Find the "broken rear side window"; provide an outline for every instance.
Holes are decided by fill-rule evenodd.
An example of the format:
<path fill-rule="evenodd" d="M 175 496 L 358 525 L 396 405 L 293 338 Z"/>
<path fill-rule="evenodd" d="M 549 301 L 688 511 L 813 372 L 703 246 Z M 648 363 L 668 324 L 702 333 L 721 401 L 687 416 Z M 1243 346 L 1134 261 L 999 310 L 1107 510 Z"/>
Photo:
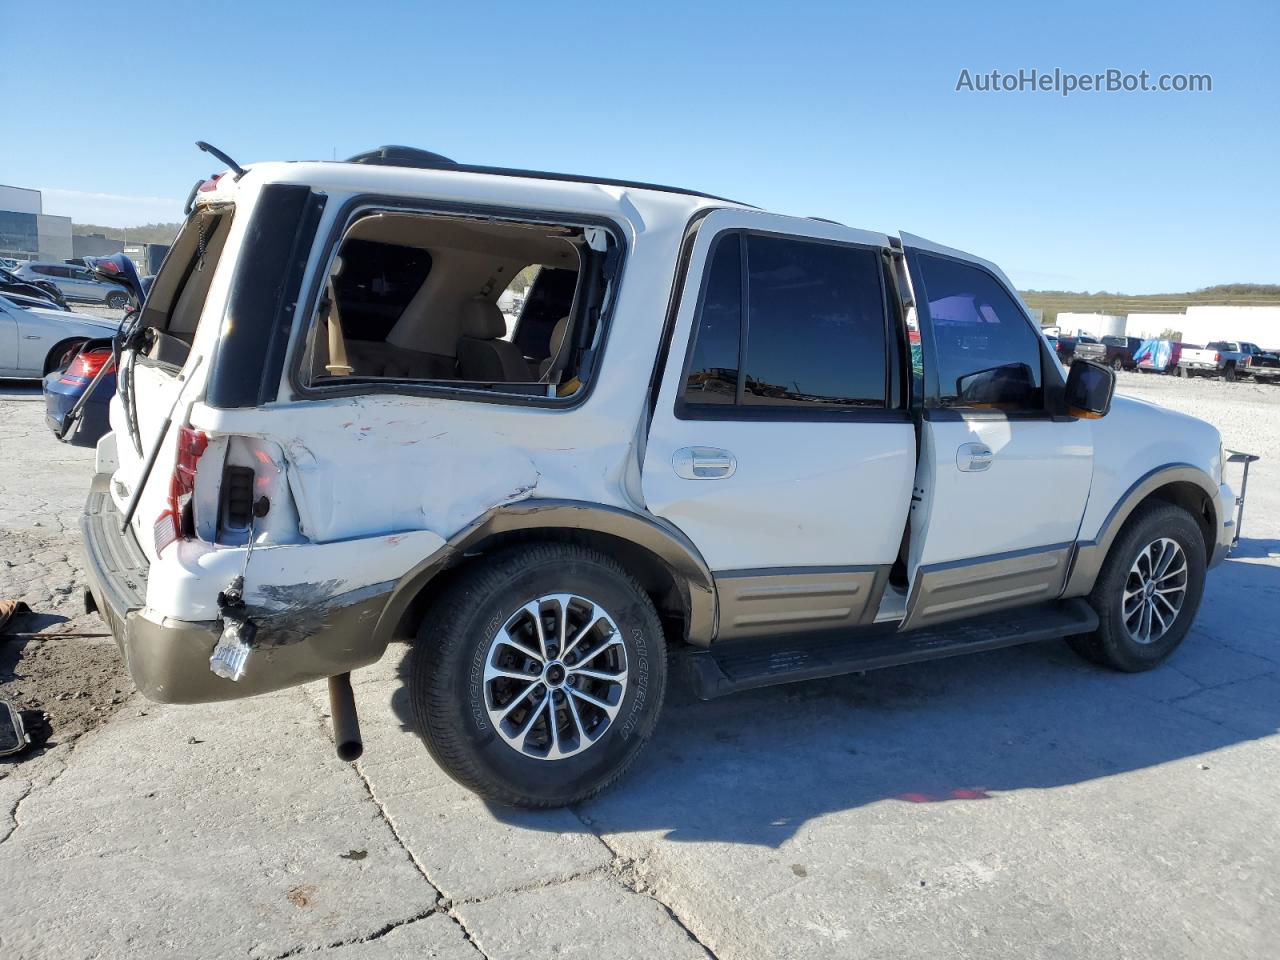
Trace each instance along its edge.
<path fill-rule="evenodd" d="M 613 240 L 596 228 L 384 211 L 360 216 L 345 231 L 317 302 L 303 357 L 303 382 L 316 389 L 391 382 L 549 398 L 572 397 L 581 389 L 595 363 L 601 337 L 600 320 L 612 291 L 606 274 Z"/>

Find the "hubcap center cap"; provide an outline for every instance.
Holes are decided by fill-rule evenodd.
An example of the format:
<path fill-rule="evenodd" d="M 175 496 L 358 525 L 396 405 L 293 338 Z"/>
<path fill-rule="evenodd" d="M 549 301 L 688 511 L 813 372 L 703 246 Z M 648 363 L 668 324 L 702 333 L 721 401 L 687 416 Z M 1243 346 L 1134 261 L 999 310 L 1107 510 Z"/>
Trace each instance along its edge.
<path fill-rule="evenodd" d="M 545 670 L 545 681 L 551 686 L 559 686 L 564 682 L 567 672 L 564 666 L 559 661 L 552 661 Z"/>
<path fill-rule="evenodd" d="M 1144 595 L 1149 598 L 1155 593 L 1155 585 L 1154 581 L 1148 581 L 1144 587 Z"/>

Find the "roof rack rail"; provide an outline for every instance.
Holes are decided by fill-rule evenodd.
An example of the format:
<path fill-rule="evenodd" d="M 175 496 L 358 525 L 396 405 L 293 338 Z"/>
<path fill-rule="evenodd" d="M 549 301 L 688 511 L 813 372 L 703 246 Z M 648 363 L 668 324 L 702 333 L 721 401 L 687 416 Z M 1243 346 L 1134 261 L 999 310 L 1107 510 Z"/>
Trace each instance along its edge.
<path fill-rule="evenodd" d="M 345 162 L 377 165 L 433 169 L 458 166 L 454 161 L 440 154 L 425 150 L 399 145 L 383 145 L 374 149 L 360 153 L 348 158 Z"/>
<path fill-rule="evenodd" d="M 736 204 L 740 202 L 696 190 L 642 182 L 522 169 L 459 163 L 434 152 L 400 145 L 385 145 L 347 158 L 345 162 L 385 166 L 449 170 L 457 172 L 592 184 L 649 190 L 682 195 L 694 196 Z"/>

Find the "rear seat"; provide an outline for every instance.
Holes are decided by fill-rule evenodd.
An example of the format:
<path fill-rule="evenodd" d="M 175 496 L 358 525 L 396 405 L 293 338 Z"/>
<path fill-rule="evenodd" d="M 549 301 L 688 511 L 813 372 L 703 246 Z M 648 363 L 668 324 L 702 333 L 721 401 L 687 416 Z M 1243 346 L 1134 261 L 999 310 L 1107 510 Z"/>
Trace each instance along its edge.
<path fill-rule="evenodd" d="M 456 379 L 457 375 L 453 358 L 396 346 L 385 342 L 354 340 L 348 339 L 345 343 L 348 361 L 353 368 L 353 376 L 419 379 Z"/>

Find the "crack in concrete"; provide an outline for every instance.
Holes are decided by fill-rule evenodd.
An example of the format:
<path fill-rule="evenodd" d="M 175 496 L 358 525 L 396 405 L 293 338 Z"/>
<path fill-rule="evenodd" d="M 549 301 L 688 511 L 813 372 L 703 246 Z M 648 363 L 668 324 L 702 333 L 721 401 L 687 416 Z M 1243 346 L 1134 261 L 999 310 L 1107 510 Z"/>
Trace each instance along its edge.
<path fill-rule="evenodd" d="M 61 767 L 43 782 L 37 777 L 28 780 L 28 788 L 15 802 L 9 816 L 13 823 L 7 834 L 0 838 L 0 843 L 6 843 L 14 837 L 22 825 L 19 813 L 24 803 L 37 793 L 49 789 L 68 772 L 73 755 L 85 737 L 97 732 L 97 730 L 91 730 L 77 734 L 70 739 L 64 742 L 67 747 L 65 754 L 57 759 Z M 53 760 L 53 751 L 30 758 L 32 762 L 41 759 Z"/>
<path fill-rule="evenodd" d="M 1182 702 L 1206 692 L 1222 690 L 1236 685 L 1253 681 L 1276 674 L 1274 670 L 1268 670 L 1251 676 L 1222 682 L 1217 684 L 1203 684 L 1191 677 L 1186 678 L 1200 684 L 1199 689 L 1176 697 L 1161 701 L 1167 705 L 1176 706 Z"/>
<path fill-rule="evenodd" d="M 612 875 L 611 865 L 604 864 L 599 866 L 549 878 L 532 880 L 530 882 L 502 888 L 490 894 L 446 900 L 451 907 L 473 905 L 487 903 L 499 898 L 562 885 L 581 879 Z"/>
<path fill-rule="evenodd" d="M 35 787 L 34 782 L 30 781 L 26 781 L 26 787 L 16 799 L 7 815 L 7 819 L 12 820 L 12 825 L 0 838 L 0 844 L 4 843 L 16 832 L 19 825 L 18 811 L 24 800 L 34 791 Z"/>
<path fill-rule="evenodd" d="M 358 761 L 350 765 L 395 841 L 437 897 L 437 902 L 430 910 L 420 916 L 381 929 L 367 939 L 375 939 L 384 936 L 397 926 L 424 918 L 432 913 L 440 912 L 449 917 L 458 927 L 464 938 L 485 960 L 489 958 L 460 917 L 454 912 L 452 901 L 446 897 L 440 886 L 433 882 L 426 867 L 415 855 L 400 833 L 385 806 L 375 793 L 371 782 Z M 302 689 L 303 698 L 316 712 L 318 722 L 327 737 L 330 724 L 326 720 L 321 707 Z"/>
<path fill-rule="evenodd" d="M 595 828 L 592 822 L 583 816 L 576 807 L 569 807 L 571 811 L 583 825 L 611 855 L 612 859 L 607 868 L 612 877 L 629 891 L 649 899 L 658 904 L 676 926 L 680 928 L 688 938 L 712 960 L 718 960 L 717 955 L 694 931 L 689 924 L 677 913 L 673 907 L 658 896 L 656 890 L 650 885 L 645 884 L 637 875 L 635 868 L 636 860 L 622 856 Z"/>
<path fill-rule="evenodd" d="M 289 958 L 343 947 L 372 942 L 384 937 L 393 931 L 420 921 L 442 912 L 438 904 L 429 909 L 413 916 L 388 923 L 369 934 L 315 946 L 301 946 L 273 956 L 270 960 L 285 960 Z"/>

